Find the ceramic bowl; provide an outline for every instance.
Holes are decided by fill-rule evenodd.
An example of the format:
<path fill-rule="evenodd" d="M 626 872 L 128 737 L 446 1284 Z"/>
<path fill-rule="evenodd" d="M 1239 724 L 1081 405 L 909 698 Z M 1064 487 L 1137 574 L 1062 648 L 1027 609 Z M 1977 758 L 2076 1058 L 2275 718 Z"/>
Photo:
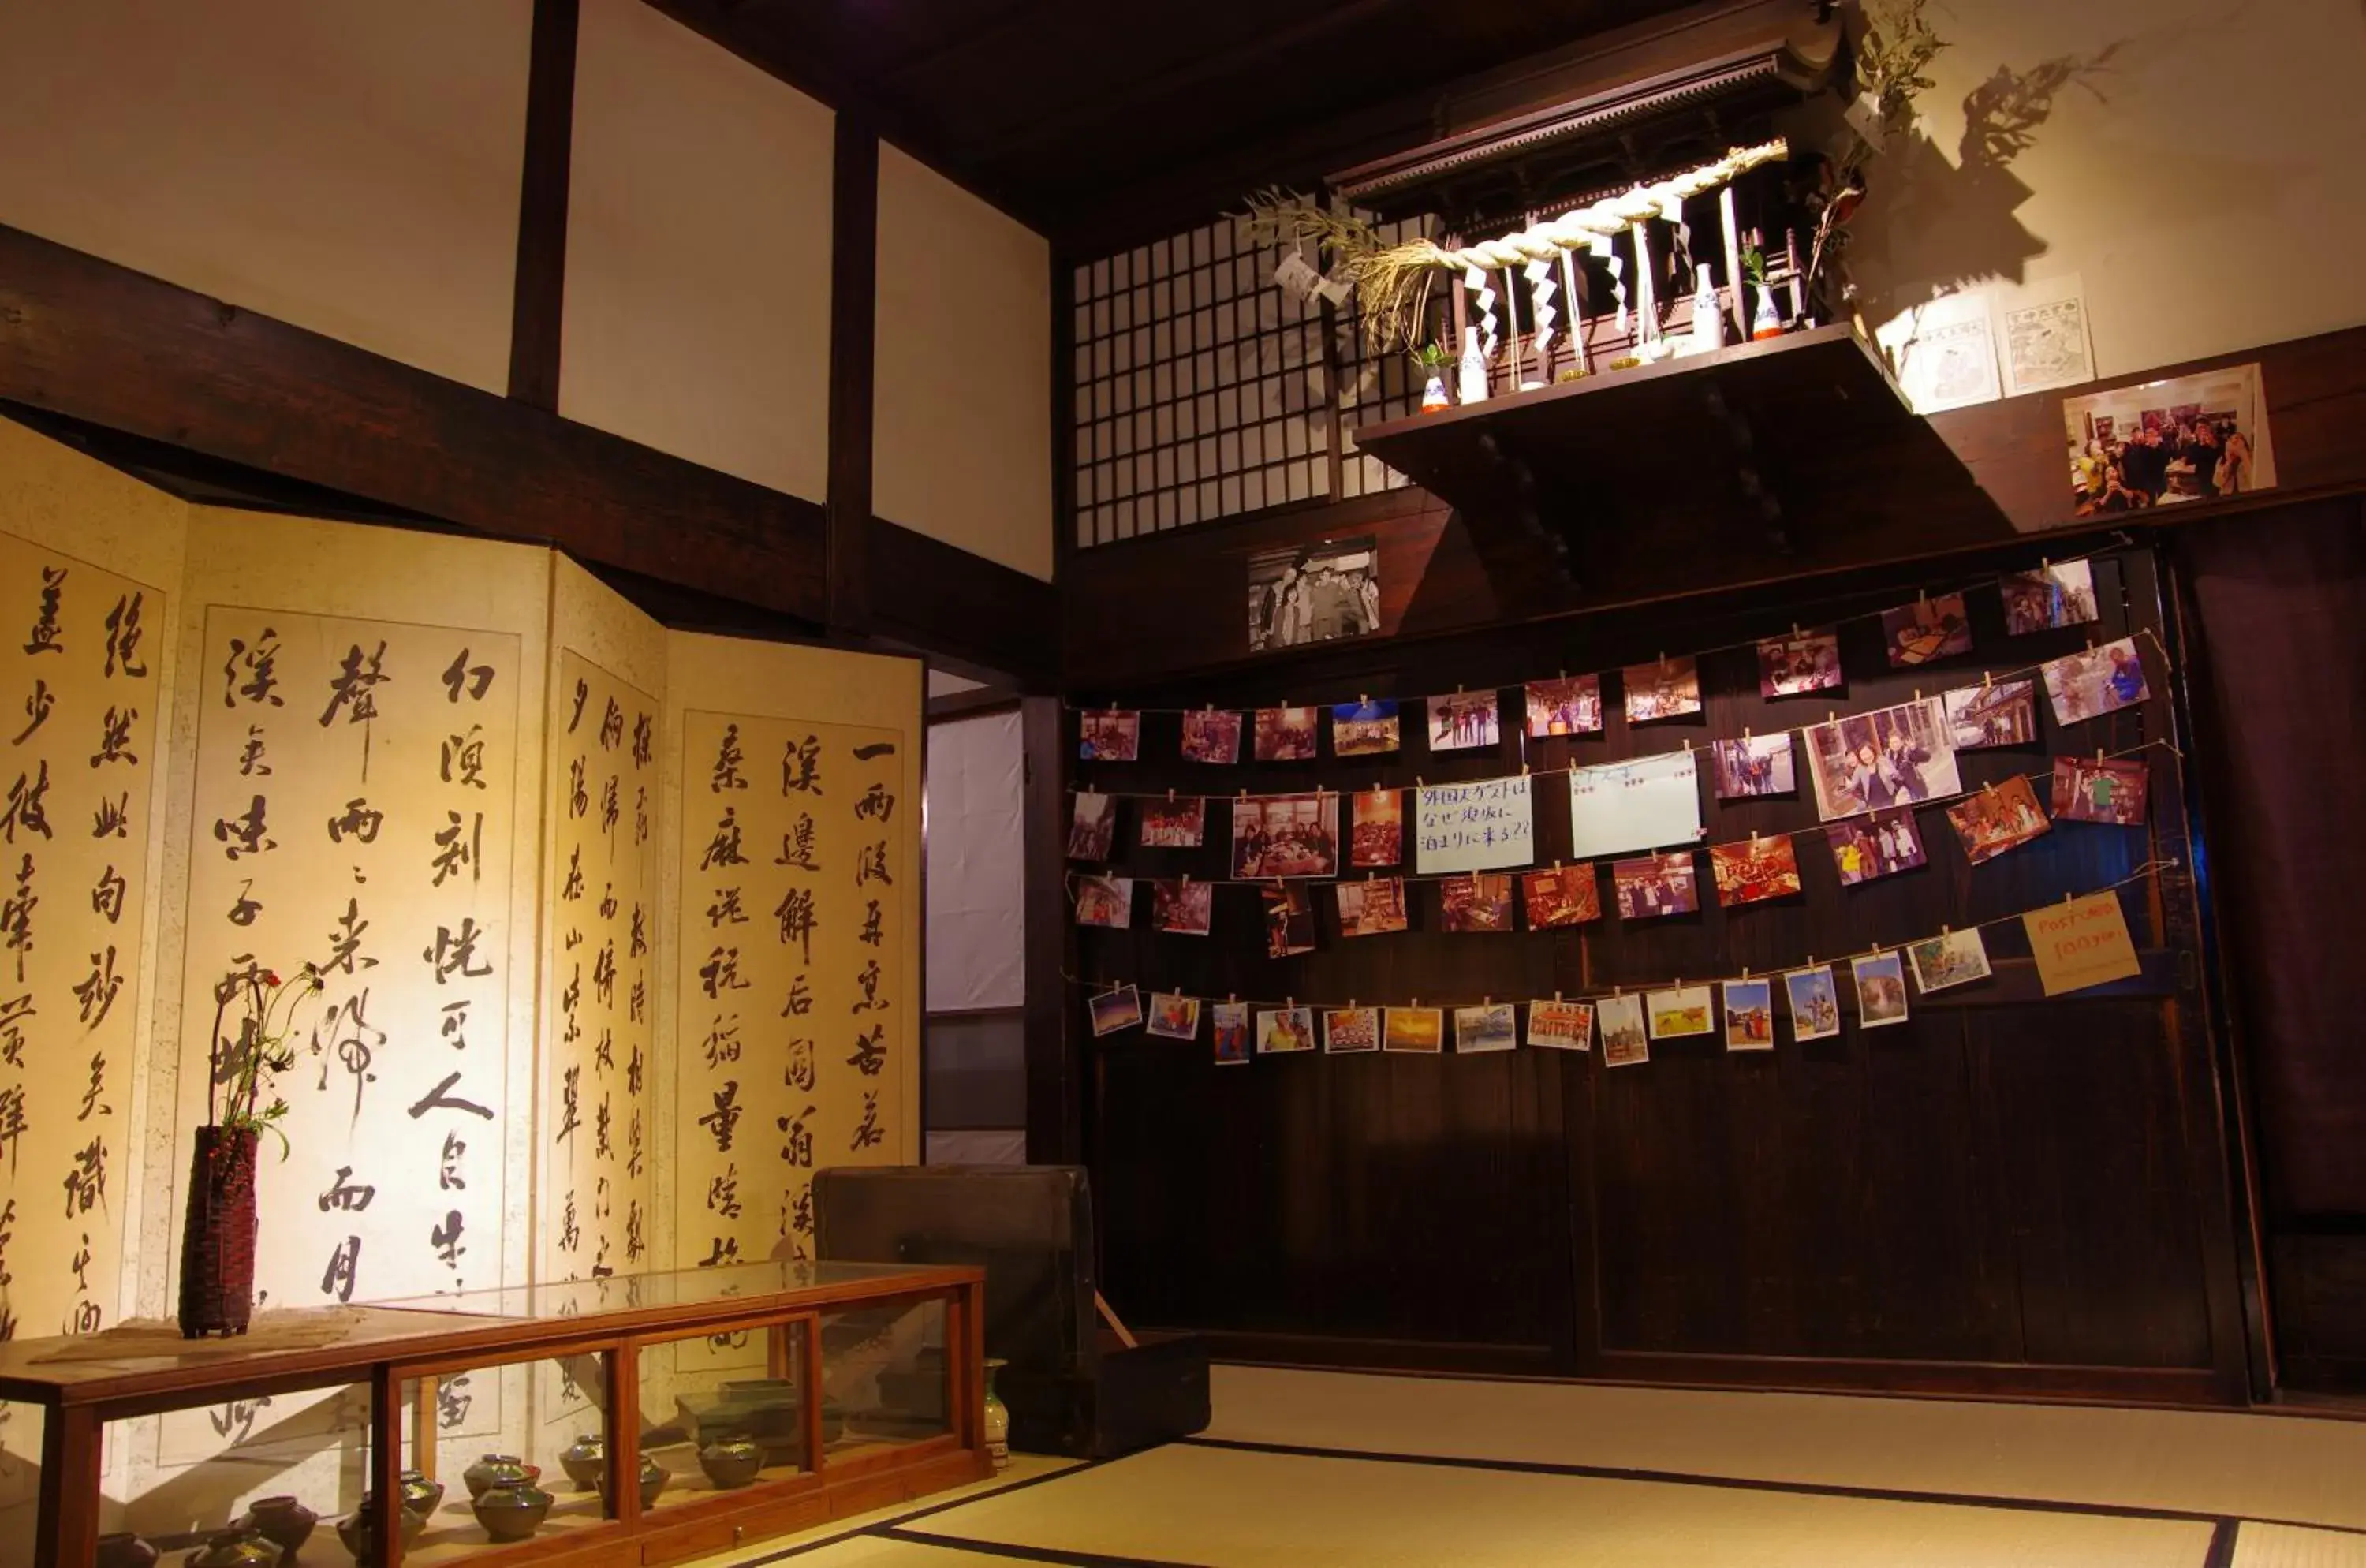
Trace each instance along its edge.
<path fill-rule="evenodd" d="M 719 1490 L 737 1489 L 750 1484 L 761 1471 L 765 1461 L 765 1451 L 759 1444 L 745 1438 L 732 1438 L 708 1444 L 698 1451 L 699 1464 L 713 1486 Z"/>
<path fill-rule="evenodd" d="M 495 1542 L 519 1542 L 533 1537 L 555 1503 L 553 1495 L 529 1483 L 491 1486 L 475 1499 L 471 1506 L 477 1520 Z"/>

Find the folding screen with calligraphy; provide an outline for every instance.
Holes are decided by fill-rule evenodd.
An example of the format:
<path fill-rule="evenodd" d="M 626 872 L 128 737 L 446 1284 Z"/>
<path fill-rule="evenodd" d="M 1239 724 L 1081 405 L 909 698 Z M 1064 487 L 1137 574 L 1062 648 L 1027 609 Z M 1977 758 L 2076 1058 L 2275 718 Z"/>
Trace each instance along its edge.
<path fill-rule="evenodd" d="M 508 1112 L 509 897 L 518 749 L 519 638 L 510 634 L 215 606 L 206 615 L 195 796 L 184 1018 L 192 1047 L 205 1049 L 219 985 L 257 964 L 287 975 L 307 961 L 319 964 L 327 990 L 299 1016 L 296 1068 L 284 1078 L 287 1155 L 264 1174 L 270 1212 L 258 1241 L 257 1286 L 289 1305 L 500 1283 L 503 1172 L 497 1130 Z"/>
<path fill-rule="evenodd" d="M 0 807 L 0 1338 L 92 1332 L 114 1321 L 122 1215 L 135 1187 L 130 1144 L 153 781 L 163 683 L 158 670 L 172 625 L 162 592 L 7 534 L 0 536 L 0 782 L 8 780 Z"/>

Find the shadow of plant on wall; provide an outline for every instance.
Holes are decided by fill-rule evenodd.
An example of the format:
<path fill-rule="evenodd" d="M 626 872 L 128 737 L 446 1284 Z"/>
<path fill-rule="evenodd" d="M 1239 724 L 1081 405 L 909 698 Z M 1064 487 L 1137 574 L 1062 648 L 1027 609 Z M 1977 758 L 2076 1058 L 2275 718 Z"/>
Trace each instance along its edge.
<path fill-rule="evenodd" d="M 2034 191 L 2012 168 L 2034 145 L 2066 94 L 2075 89 L 2109 103 L 2102 83 L 2128 41 L 2121 39 L 2090 54 L 2062 54 L 2021 70 L 2001 63 L 1961 100 L 1966 123 L 1952 162 L 1921 126 L 1887 145 L 1870 171 L 1868 210 L 1856 224 L 1862 234 L 1851 254 L 1852 272 L 1861 290 L 1859 307 L 1867 324 L 1878 324 L 1950 291 L 1990 280 L 2022 282 L 2028 262 L 2049 248 L 2017 215 Z"/>

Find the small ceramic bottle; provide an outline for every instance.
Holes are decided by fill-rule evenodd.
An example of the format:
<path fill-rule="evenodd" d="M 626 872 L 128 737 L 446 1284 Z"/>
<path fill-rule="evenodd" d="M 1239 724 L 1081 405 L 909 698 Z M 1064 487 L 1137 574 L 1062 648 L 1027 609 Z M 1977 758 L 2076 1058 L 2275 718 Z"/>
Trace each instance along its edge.
<path fill-rule="evenodd" d="M 1008 1364 L 1004 1358 L 986 1358 L 985 1364 L 986 1384 L 985 1399 L 985 1436 L 994 1469 L 998 1472 L 1008 1468 L 1011 1459 L 1008 1442 L 1009 1412 L 996 1388 L 996 1378 L 998 1371 Z"/>
<path fill-rule="evenodd" d="M 1778 337 L 1784 334 L 1784 323 L 1775 303 L 1772 286 L 1761 285 L 1758 290 L 1758 302 L 1752 323 L 1752 341 Z"/>
<path fill-rule="evenodd" d="M 1692 309 L 1692 328 L 1689 352 L 1696 354 L 1717 350 L 1723 346 L 1723 316 L 1717 289 L 1711 279 L 1709 266 L 1702 265 L 1697 267 L 1697 284 Z"/>
<path fill-rule="evenodd" d="M 1481 335 L 1476 330 L 1466 332 L 1459 367 L 1459 402 L 1469 405 L 1485 401 L 1489 394 L 1487 361 L 1481 348 Z"/>

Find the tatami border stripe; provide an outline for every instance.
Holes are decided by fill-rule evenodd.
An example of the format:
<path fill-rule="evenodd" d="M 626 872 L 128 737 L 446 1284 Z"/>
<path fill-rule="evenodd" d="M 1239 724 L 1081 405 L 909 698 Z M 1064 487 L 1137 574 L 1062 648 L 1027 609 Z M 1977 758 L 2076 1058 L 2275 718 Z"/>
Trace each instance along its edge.
<path fill-rule="evenodd" d="M 1035 1562 L 1064 1565 L 1067 1568 L 1206 1568 L 1202 1564 L 1169 1560 L 1112 1555 L 1031 1546 L 907 1529 L 898 1525 L 880 1525 L 865 1532 L 870 1538 L 968 1551 Z"/>
<path fill-rule="evenodd" d="M 2056 1499 L 1908 1490 L 1567 1463 L 1352 1450 L 1192 1436 L 1179 1440 L 1184 1445 L 1245 1452 L 1643 1483 L 1826 1496 L 1937 1506 L 1952 1506 L 2211 1525 L 2214 1529 L 2237 1517 L 2212 1512 Z M 2366 1537 L 2366 1528 L 2246 1516 L 2239 1520 Z"/>
<path fill-rule="evenodd" d="M 1083 1461 L 1054 1471 L 957 1498 L 943 1500 L 871 1526 L 851 1528 L 825 1538 L 778 1551 L 767 1555 L 750 1557 L 733 1564 L 731 1568 L 760 1568 L 873 1534 L 987 1499 L 1008 1495 L 1134 1457 L 1131 1455 Z"/>
<path fill-rule="evenodd" d="M 2235 1558 L 2241 1520 L 2229 1517 L 2220 1519 L 2214 1532 L 2203 1568 L 2231 1568 Z"/>

